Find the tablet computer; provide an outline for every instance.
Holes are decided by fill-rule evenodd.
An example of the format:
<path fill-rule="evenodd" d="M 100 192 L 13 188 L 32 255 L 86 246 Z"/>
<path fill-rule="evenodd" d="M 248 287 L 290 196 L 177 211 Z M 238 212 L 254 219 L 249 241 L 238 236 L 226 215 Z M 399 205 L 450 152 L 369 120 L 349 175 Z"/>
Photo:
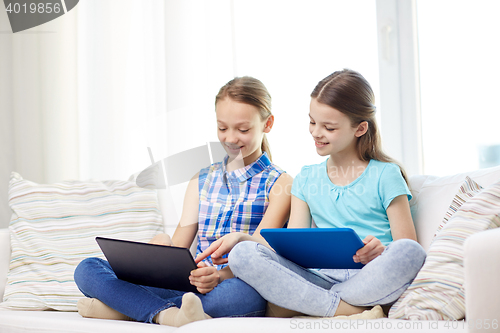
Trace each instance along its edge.
<path fill-rule="evenodd" d="M 362 248 L 364 244 L 360 238 L 353 229 L 349 228 L 282 228 L 280 229 L 264 229 L 259 232 L 274 250 L 281 256 L 306 268 L 354 269 L 363 267 L 363 264 L 354 262 L 353 257 L 358 249 Z"/>
<path fill-rule="evenodd" d="M 189 280 L 189 276 L 191 271 L 197 268 L 197 266 L 189 250 L 190 249 L 171 246 L 167 246 L 99 237 L 95 239 L 118 278 L 135 284 L 174 290 L 198 293 L 196 287 L 191 284 Z"/>

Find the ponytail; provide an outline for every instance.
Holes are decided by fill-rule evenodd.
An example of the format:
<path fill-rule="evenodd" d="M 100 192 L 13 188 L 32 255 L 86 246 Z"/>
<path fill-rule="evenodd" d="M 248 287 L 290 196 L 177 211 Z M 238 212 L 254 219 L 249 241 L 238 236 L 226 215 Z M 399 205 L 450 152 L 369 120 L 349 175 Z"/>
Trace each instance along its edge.
<path fill-rule="evenodd" d="M 266 136 L 264 133 L 261 146 L 261 149 L 263 153 L 266 152 L 270 161 L 272 162 L 272 157 L 270 149 L 270 146 Z"/>

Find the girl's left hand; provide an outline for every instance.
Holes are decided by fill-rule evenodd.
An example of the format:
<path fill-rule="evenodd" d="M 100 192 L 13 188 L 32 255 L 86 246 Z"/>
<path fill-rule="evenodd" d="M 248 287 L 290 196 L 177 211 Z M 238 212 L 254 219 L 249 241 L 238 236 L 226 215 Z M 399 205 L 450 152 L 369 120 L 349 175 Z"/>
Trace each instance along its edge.
<path fill-rule="evenodd" d="M 203 261 L 197 264 L 198 268 L 192 271 L 189 277 L 190 283 L 195 286 L 200 293 L 205 294 L 209 292 L 215 288 L 219 284 L 220 276 L 218 270 L 213 266 L 207 266 Z"/>
<path fill-rule="evenodd" d="M 365 246 L 358 250 L 353 257 L 354 262 L 359 263 L 366 264 L 380 255 L 384 251 L 385 247 L 380 240 L 375 237 L 369 234 L 363 241 Z"/>

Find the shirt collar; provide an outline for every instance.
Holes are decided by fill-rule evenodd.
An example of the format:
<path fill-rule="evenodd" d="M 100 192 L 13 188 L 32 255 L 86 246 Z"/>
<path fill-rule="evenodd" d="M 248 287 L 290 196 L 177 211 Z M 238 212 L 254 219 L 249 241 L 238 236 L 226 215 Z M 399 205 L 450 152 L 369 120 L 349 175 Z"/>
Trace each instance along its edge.
<path fill-rule="evenodd" d="M 257 160 L 250 164 L 242 168 L 229 172 L 226 169 L 226 165 L 229 157 L 227 154 L 225 157 L 222 164 L 222 168 L 223 174 L 225 174 L 227 178 L 236 178 L 239 183 L 244 182 L 263 171 L 268 167 L 271 163 L 266 152 L 264 152 Z"/>

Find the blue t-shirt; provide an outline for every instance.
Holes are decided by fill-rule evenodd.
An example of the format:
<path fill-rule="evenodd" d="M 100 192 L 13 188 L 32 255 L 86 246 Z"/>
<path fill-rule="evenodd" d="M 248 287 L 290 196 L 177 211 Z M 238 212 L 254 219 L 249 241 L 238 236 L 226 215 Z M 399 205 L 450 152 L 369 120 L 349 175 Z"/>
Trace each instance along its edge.
<path fill-rule="evenodd" d="M 377 161 L 372 159 L 364 170 L 346 169 L 346 173 L 360 174 L 353 182 L 345 186 L 338 186 L 332 183 L 327 174 L 327 160 L 322 163 L 303 167 L 301 171 L 294 180 L 291 193 L 308 204 L 314 222 L 320 228 L 353 228 L 362 240 L 369 235 L 376 236 L 385 246 L 393 241 L 386 209 L 395 197 L 406 194 L 410 200 L 411 194 L 399 168 L 396 164 Z M 339 174 L 345 170 L 338 170 Z"/>

